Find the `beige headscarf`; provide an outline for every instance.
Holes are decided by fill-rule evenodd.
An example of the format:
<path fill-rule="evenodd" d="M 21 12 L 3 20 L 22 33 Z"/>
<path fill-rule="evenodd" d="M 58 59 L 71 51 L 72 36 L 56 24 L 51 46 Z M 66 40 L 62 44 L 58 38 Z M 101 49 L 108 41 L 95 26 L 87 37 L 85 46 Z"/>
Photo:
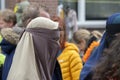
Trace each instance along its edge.
<path fill-rule="evenodd" d="M 44 76 L 41 76 L 37 65 L 35 52 L 36 52 L 34 48 L 33 34 L 27 31 L 25 31 L 22 36 L 20 40 L 16 49 L 15 53 L 11 67 L 11 68 L 8 75 L 7 80 L 41 80 L 41 79 L 43 78 L 40 78 Z M 49 19 L 41 17 L 39 17 L 34 19 L 28 24 L 27 29 L 38 28 L 38 29 L 41 28 L 47 29 L 54 30 L 58 28 L 58 23 L 54 22 Z M 39 42 L 38 44 L 42 46 Z M 48 80 L 46 79 L 44 79 L 43 77 L 44 80 Z"/>

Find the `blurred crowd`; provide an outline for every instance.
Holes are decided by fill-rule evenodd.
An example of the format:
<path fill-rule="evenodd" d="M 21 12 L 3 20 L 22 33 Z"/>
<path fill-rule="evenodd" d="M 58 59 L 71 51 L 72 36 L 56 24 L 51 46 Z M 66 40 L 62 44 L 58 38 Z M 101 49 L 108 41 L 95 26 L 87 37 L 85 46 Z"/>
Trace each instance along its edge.
<path fill-rule="evenodd" d="M 63 5 L 59 5 L 57 10 L 58 10 L 56 15 L 52 16 L 49 13 L 49 9 L 48 7 L 37 4 L 33 4 L 31 3 L 27 0 L 17 0 L 17 4 L 15 5 L 14 10 L 6 9 L 0 11 L 0 80 L 120 80 L 120 56 L 119 52 L 120 48 L 119 49 L 120 39 L 120 13 L 116 13 L 110 16 L 106 21 L 106 27 L 103 33 L 98 30 L 90 30 L 83 28 L 78 28 L 77 23 L 77 16 L 75 11 L 68 6 L 64 7 Z"/>

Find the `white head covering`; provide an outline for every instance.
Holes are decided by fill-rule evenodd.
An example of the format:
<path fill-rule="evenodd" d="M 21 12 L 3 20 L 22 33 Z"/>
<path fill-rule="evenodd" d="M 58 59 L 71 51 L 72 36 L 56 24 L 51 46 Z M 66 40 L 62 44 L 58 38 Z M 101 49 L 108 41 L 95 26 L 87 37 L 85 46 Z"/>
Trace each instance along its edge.
<path fill-rule="evenodd" d="M 42 17 L 38 17 L 34 19 L 27 25 L 27 28 L 35 28 L 39 27 L 39 28 L 52 29 L 50 30 L 54 29 L 57 29 L 58 27 L 58 23 L 53 21 L 48 18 Z"/>

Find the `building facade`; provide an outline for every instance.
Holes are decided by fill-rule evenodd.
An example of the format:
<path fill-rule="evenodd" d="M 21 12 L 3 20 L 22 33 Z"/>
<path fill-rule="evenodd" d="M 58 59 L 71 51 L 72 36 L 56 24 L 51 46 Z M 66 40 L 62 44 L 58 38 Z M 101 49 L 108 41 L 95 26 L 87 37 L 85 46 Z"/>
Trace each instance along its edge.
<path fill-rule="evenodd" d="M 49 13 L 52 15 L 56 15 L 57 9 L 56 11 L 58 4 L 62 3 L 65 6 L 67 4 L 71 6 L 72 8 L 76 10 L 78 18 L 78 25 L 79 27 L 88 28 L 105 28 L 106 20 L 108 17 L 114 13 L 120 13 L 120 9 L 119 11 L 120 5 L 120 0 L 29 0 L 30 2 L 35 3 L 39 3 L 39 4 L 47 6 L 49 9 Z M 16 0 L 0 0 L 0 9 L 8 8 L 13 9 L 16 3 Z"/>
<path fill-rule="evenodd" d="M 28 0 L 32 3 L 37 3 L 43 5 L 45 5 L 48 9 L 49 7 L 49 12 L 51 15 L 55 15 L 56 14 L 56 10 L 58 5 L 58 0 Z M 5 0 L 5 8 L 8 8 L 13 9 L 16 3 L 16 0 Z"/>

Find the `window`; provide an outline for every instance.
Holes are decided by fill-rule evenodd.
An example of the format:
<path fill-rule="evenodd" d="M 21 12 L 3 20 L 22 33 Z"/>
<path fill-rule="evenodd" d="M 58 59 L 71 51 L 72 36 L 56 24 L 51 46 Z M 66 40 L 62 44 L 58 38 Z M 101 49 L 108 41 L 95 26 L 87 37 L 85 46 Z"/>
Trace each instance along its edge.
<path fill-rule="evenodd" d="M 120 0 L 86 0 L 85 4 L 86 6 L 86 15 L 85 13 L 86 17 L 86 20 L 103 20 L 108 19 L 106 18 L 114 13 L 120 12 Z"/>
<path fill-rule="evenodd" d="M 5 7 L 5 0 L 0 0 L 0 10 L 4 9 Z"/>
<path fill-rule="evenodd" d="M 0 1 L 0 11 L 1 9 L 1 0 Z"/>
<path fill-rule="evenodd" d="M 106 20 L 108 17 L 115 13 L 116 13 L 120 12 L 120 0 L 78 0 L 78 23 L 79 27 L 90 28 L 105 28 Z"/>

